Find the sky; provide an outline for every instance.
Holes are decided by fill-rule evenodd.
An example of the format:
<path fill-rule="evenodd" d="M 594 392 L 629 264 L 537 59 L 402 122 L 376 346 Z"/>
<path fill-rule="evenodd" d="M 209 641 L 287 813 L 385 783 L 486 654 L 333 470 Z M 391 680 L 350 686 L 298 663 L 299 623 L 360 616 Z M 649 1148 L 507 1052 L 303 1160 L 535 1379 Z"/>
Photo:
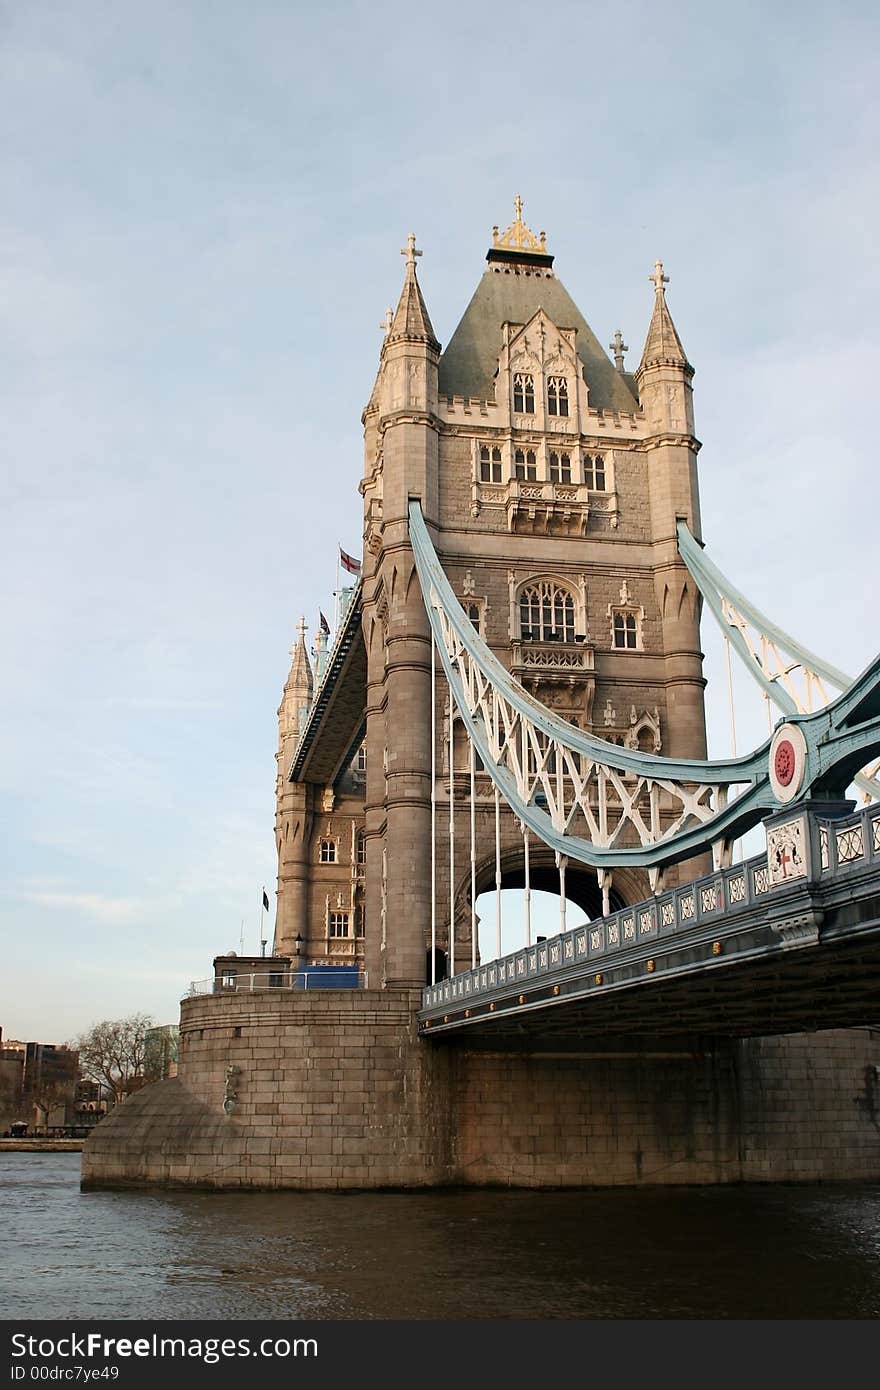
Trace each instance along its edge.
<path fill-rule="evenodd" d="M 546 233 L 557 273 L 604 345 L 620 327 L 636 367 L 651 314 L 653 261 L 664 261 L 669 307 L 693 367 L 704 540 L 717 565 L 779 625 L 855 677 L 877 653 L 872 601 L 878 489 L 870 405 L 878 376 L 878 13 L 871 3 L 659 7 L 644 1 L 499 6 L 326 3 L 6 3 L 0 0 L 0 528 L 2 680 L 0 735 L 0 932 L 4 961 L 0 1019 L 4 1038 L 64 1043 L 99 1020 L 145 1011 L 159 1024 L 177 1021 L 179 997 L 228 948 L 259 950 L 263 886 L 273 902 L 276 715 L 300 613 L 313 641 L 319 610 L 332 617 L 337 547 L 361 554 L 362 413 L 376 373 L 385 311 L 400 295 L 407 233 L 418 235 L 420 281 L 438 338 L 447 344 L 481 276 L 493 224 L 508 225 L 519 192 L 527 224 Z M 722 646 L 704 617 L 710 753 L 726 757 L 731 740 Z M 744 753 L 768 736 L 762 701 L 737 675 L 737 744 Z"/>

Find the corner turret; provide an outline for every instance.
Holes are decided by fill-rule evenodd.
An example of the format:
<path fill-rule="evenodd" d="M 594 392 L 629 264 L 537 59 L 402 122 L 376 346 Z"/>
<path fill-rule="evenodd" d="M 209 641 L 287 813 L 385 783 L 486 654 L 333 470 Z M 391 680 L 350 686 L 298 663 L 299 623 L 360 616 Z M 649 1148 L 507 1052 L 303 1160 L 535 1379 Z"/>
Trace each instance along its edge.
<path fill-rule="evenodd" d="M 305 639 L 306 623 L 302 616 L 297 627 L 298 637 L 291 649 L 292 663 L 284 686 L 282 699 L 277 712 L 279 723 L 279 775 L 284 776 L 283 763 L 292 753 L 306 719 L 313 697 L 313 676 L 306 649 Z"/>
<path fill-rule="evenodd" d="M 670 278 L 663 273 L 663 263 L 657 259 L 653 276 L 649 276 L 655 287 L 654 309 L 636 377 L 640 402 L 648 422 L 656 433 L 692 434 L 694 426 L 691 383 L 694 371 L 687 358 L 666 302 L 665 287 Z"/>

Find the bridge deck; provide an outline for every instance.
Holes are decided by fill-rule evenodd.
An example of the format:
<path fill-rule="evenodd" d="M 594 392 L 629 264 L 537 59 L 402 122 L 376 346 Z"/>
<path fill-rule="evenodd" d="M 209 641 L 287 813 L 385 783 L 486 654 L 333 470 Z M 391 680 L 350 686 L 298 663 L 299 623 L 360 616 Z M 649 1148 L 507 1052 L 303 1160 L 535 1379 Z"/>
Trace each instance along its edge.
<path fill-rule="evenodd" d="M 778 877 L 765 854 L 670 892 L 455 976 L 425 990 L 418 1022 L 423 1036 L 494 1042 L 539 1036 L 574 1039 L 632 1036 L 755 1036 L 861 1025 L 880 1026 L 880 805 L 853 816 L 829 821 L 800 806 L 788 812 L 788 823 L 802 823 L 807 861 L 795 877 Z"/>

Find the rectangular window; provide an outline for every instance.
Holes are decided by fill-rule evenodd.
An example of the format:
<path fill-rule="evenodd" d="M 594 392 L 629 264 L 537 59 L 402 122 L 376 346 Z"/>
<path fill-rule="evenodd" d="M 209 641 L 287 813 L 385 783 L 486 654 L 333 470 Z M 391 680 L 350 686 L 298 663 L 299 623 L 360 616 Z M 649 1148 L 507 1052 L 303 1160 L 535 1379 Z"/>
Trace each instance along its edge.
<path fill-rule="evenodd" d="M 613 645 L 616 649 L 629 650 L 637 650 L 637 642 L 638 632 L 636 616 L 632 613 L 616 612 L 613 618 Z"/>
<path fill-rule="evenodd" d="M 584 455 L 584 481 L 589 490 L 606 491 L 606 474 L 604 457 L 600 455 L 594 456 Z"/>
<path fill-rule="evenodd" d="M 514 468 L 515 478 L 524 481 L 537 481 L 536 453 L 531 449 L 527 450 L 517 449 L 515 453 Z"/>
<path fill-rule="evenodd" d="M 319 857 L 321 863 L 337 863 L 337 847 L 336 842 L 332 840 L 322 839 L 320 843 L 320 853 Z"/>
<path fill-rule="evenodd" d="M 549 455 L 549 471 L 550 481 L 558 483 L 570 483 L 572 476 L 570 455 L 566 453 L 558 453 L 552 450 Z"/>
<path fill-rule="evenodd" d="M 502 483 L 502 461 L 500 448 L 483 446 L 480 450 L 480 481 L 491 483 Z"/>
<path fill-rule="evenodd" d="M 331 938 L 345 938 L 349 937 L 350 914 L 348 912 L 330 911 L 328 918 L 328 936 Z"/>

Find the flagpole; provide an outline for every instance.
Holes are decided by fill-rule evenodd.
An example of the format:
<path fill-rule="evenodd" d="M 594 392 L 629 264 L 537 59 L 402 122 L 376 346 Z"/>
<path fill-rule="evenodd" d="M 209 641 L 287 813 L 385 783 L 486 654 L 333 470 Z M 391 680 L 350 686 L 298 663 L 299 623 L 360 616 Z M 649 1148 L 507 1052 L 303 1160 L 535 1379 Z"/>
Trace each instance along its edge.
<path fill-rule="evenodd" d="M 340 564 L 341 546 L 338 542 L 337 547 L 336 578 L 334 598 L 335 602 L 334 617 L 334 642 L 339 626 L 339 600 L 340 578 Z"/>

